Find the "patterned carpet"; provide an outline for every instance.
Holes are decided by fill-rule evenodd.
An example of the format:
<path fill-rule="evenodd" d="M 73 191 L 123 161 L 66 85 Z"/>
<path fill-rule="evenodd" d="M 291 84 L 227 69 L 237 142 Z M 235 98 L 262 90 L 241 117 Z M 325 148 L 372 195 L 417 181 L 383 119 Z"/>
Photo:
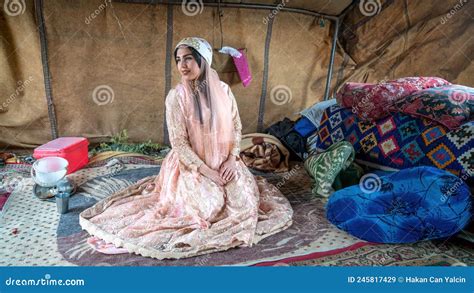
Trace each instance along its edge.
<path fill-rule="evenodd" d="M 144 177 L 156 175 L 159 171 L 159 167 L 146 161 L 133 158 L 122 158 L 114 164 L 96 164 L 91 168 L 81 170 L 69 177 L 78 187 L 76 194 L 70 199 L 70 213 L 58 215 L 54 201 L 41 201 L 32 194 L 33 182 L 28 176 L 30 166 L 22 165 L 1 169 L 0 175 L 15 176 L 17 185 L 7 203 L 6 211 L 0 220 L 0 265 L 5 266 L 140 266 L 184 266 L 245 265 L 288 265 L 301 266 L 306 265 L 343 266 L 366 265 L 457 265 L 461 264 L 474 265 L 474 249 L 451 242 L 426 242 L 410 245 L 375 245 L 359 240 L 336 228 L 326 221 L 324 213 L 324 202 L 318 199 L 310 199 L 311 181 L 301 165 L 295 165 L 290 172 L 278 175 L 255 172 L 280 188 L 290 201 L 295 211 L 294 224 L 289 229 L 265 239 L 261 243 L 249 248 L 241 248 L 180 260 L 167 260 L 161 261 L 132 254 L 114 255 L 103 255 L 92 250 L 85 242 L 88 235 L 80 229 L 78 222 L 78 213 L 105 197 L 131 184 Z"/>

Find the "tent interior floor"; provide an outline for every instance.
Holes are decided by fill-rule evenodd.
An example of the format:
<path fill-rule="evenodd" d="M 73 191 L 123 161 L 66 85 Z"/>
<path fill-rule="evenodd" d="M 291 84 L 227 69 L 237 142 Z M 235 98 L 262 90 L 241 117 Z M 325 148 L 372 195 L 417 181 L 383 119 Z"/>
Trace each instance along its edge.
<path fill-rule="evenodd" d="M 160 166 L 159 162 L 135 157 L 121 157 L 112 164 L 110 159 L 95 163 L 69 176 L 78 187 L 76 194 L 71 197 L 69 212 L 62 215 L 58 214 L 53 200 L 43 201 L 35 197 L 32 192 L 34 183 L 29 174 L 31 168 L 29 164 L 8 164 L 0 169 L 0 175 L 7 179 L 12 177 L 16 178 L 18 185 L 9 197 L 4 211 L 0 216 L 0 266 L 42 266 L 46 265 L 75 266 L 208 266 L 220 265 L 295 266 L 474 266 L 474 246 L 468 241 L 457 236 L 447 239 L 407 244 L 381 244 L 369 243 L 353 237 L 345 232 L 338 229 L 327 221 L 324 208 L 325 200 L 311 198 L 311 179 L 300 163 L 291 162 L 291 167 L 298 170 L 285 179 L 286 173 L 266 173 L 251 171 L 256 175 L 265 177 L 272 185 L 282 181 L 281 189 L 292 205 L 295 213 L 293 226 L 286 230 L 270 237 L 250 248 L 241 248 L 180 260 L 158 260 L 129 254 L 113 256 L 100 254 L 92 250 L 86 242 L 89 235 L 81 229 L 77 216 L 80 212 L 110 194 L 132 184 L 141 178 L 158 174 Z"/>

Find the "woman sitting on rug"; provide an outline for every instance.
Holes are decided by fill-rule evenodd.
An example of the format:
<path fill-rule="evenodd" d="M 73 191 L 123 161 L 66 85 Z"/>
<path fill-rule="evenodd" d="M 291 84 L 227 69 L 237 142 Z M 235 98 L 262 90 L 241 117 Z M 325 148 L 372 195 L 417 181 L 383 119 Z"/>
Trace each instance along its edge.
<path fill-rule="evenodd" d="M 211 68 L 212 58 L 212 48 L 203 38 L 184 38 L 177 46 L 174 53 L 178 71 L 181 75 L 181 81 L 166 97 L 166 117 L 172 149 L 164 159 L 158 176 L 146 178 L 131 186 L 97 203 L 80 214 L 80 225 L 93 236 L 87 240 L 97 251 L 104 253 L 134 253 L 159 259 L 188 257 L 227 249 L 240 246 L 250 246 L 271 235 L 288 228 L 292 223 L 293 211 L 288 201 L 277 188 L 260 177 L 254 177 L 238 157 L 241 134 L 241 123 L 235 99 L 228 85 L 220 81 L 216 71 Z"/>

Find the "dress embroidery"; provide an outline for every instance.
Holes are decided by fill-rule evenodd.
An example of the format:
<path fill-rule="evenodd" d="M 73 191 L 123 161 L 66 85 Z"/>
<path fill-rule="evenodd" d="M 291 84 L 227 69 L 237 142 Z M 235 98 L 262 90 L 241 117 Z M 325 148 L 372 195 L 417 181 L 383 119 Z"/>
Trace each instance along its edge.
<path fill-rule="evenodd" d="M 220 251 L 239 246 L 250 246 L 269 236 L 288 228 L 292 223 L 293 211 L 289 202 L 278 189 L 263 178 L 253 175 L 242 161 L 236 161 L 237 177 L 223 186 L 219 186 L 203 175 L 196 171 L 202 163 L 209 165 L 209 160 L 228 157 L 230 151 L 238 155 L 241 134 L 241 124 L 234 96 L 228 89 L 228 95 L 232 100 L 232 124 L 229 117 L 222 133 L 235 141 L 232 147 L 232 141 L 220 148 L 220 141 L 209 140 L 204 144 L 190 142 L 189 137 L 206 137 L 194 119 L 187 119 L 186 114 L 193 110 L 193 105 L 185 95 L 178 94 L 178 90 L 171 90 L 166 99 L 166 115 L 172 148 L 163 161 L 158 175 L 145 178 L 131 186 L 107 197 L 81 213 L 79 219 L 81 227 L 92 235 L 116 246 L 125 248 L 129 252 L 159 259 L 179 258 L 188 257 Z M 200 156 L 212 146 L 214 151 L 208 156 Z M 187 129 L 195 129 L 191 134 Z"/>

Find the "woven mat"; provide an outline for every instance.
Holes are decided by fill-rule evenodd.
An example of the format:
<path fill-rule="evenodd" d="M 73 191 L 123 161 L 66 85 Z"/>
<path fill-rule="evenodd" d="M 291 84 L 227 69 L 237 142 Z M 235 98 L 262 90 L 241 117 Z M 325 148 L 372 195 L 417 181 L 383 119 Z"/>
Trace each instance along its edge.
<path fill-rule="evenodd" d="M 159 166 L 147 164 L 130 159 L 120 158 L 120 162 L 114 165 L 96 164 L 91 168 L 84 169 L 68 176 L 79 188 L 70 201 L 70 213 L 58 215 L 54 202 L 40 201 L 32 194 L 33 182 L 31 178 L 25 177 L 13 192 L 8 202 L 8 208 L 0 220 L 0 266 L 55 266 L 181 266 L 248 265 L 279 265 L 283 264 L 298 265 L 441 265 L 461 263 L 472 265 L 474 258 L 473 250 L 464 250 L 455 245 L 444 243 L 440 246 L 430 241 L 412 245 L 375 245 L 359 240 L 336 228 L 325 219 L 324 210 L 324 201 L 310 198 L 311 180 L 301 165 L 295 165 L 290 172 L 278 175 L 254 172 L 254 174 L 266 177 L 269 182 L 278 186 L 291 202 L 295 213 L 294 223 L 289 229 L 265 239 L 253 247 L 231 249 L 227 251 L 179 260 L 165 260 L 161 261 L 132 254 L 112 255 L 103 255 L 92 250 L 85 242 L 89 235 L 79 227 L 78 216 L 80 212 L 113 193 L 132 184 L 142 178 L 159 173 Z"/>

